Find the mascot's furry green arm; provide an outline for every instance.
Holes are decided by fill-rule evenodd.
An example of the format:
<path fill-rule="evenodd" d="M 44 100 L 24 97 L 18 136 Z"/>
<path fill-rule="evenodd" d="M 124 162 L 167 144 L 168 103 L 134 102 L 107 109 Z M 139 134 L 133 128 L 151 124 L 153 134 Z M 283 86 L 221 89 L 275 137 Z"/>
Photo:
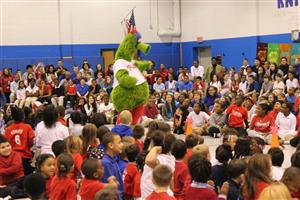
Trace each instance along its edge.
<path fill-rule="evenodd" d="M 114 81 L 113 90 L 111 94 L 112 102 L 119 113 L 124 110 L 128 110 L 132 112 L 133 120 L 132 125 L 136 124 L 141 118 L 143 114 L 143 109 L 144 105 L 147 101 L 149 96 L 149 89 L 148 84 L 142 73 L 142 72 L 150 67 L 151 63 L 150 61 L 137 61 L 133 59 L 138 50 L 139 50 L 146 54 L 150 51 L 150 45 L 145 44 L 139 41 L 141 37 L 137 31 L 136 33 L 129 33 L 120 45 L 116 53 L 115 58 L 115 62 L 113 67 L 114 75 Z"/>

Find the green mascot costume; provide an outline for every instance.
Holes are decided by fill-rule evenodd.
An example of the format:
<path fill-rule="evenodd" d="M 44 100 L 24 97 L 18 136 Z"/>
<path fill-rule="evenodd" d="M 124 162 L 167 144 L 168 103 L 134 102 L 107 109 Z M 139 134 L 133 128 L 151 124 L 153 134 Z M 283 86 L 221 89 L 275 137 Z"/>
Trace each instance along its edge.
<path fill-rule="evenodd" d="M 129 33 L 122 42 L 119 46 L 115 56 L 115 62 L 113 67 L 114 75 L 114 79 L 113 90 L 111 94 L 112 102 L 119 113 L 124 110 L 128 110 L 131 111 L 133 118 L 132 124 L 134 125 L 139 122 L 143 114 L 143 110 L 144 106 L 147 102 L 149 95 L 149 89 L 147 81 L 143 75 L 143 71 L 147 70 L 150 67 L 151 63 L 150 61 L 139 61 L 133 59 L 139 49 L 141 51 L 145 54 L 149 53 L 150 45 L 145 44 L 140 41 L 141 35 L 136 31 Z"/>

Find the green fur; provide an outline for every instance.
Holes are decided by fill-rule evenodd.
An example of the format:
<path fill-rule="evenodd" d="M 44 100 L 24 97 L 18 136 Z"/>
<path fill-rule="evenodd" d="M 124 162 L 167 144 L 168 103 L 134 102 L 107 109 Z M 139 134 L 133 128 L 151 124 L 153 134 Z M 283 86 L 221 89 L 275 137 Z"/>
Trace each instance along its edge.
<path fill-rule="evenodd" d="M 115 60 L 122 59 L 126 60 L 130 62 L 133 58 L 135 54 L 136 54 L 138 49 L 137 48 L 138 43 L 134 35 L 132 34 L 128 34 L 119 46 L 115 56 Z"/>
<path fill-rule="evenodd" d="M 124 88 L 131 89 L 135 87 L 136 85 L 137 79 L 135 77 L 129 76 L 128 71 L 124 69 L 120 70 L 119 70 L 116 75 L 117 80 L 119 81 L 119 85 Z"/>
<path fill-rule="evenodd" d="M 124 110 L 132 110 L 138 106 L 147 103 L 147 102 L 149 95 L 149 88 L 147 82 L 145 82 L 142 84 L 137 86 L 137 87 L 130 89 L 124 89 L 123 87 L 119 86 L 113 89 L 112 94 L 111 92 L 112 101 L 115 105 L 116 111 L 120 112 Z"/>
<path fill-rule="evenodd" d="M 135 64 L 138 69 L 142 72 L 148 69 L 149 69 L 150 65 L 151 65 L 151 61 L 135 61 Z"/>
<path fill-rule="evenodd" d="M 120 112 L 124 110 L 132 110 L 138 106 L 147 103 L 149 96 L 149 87 L 147 81 L 139 85 L 136 85 L 137 80 L 135 77 L 129 76 L 128 71 L 124 70 L 119 70 L 116 75 L 119 85 L 113 89 L 111 94 L 112 102 L 116 109 L 116 111 Z M 139 47 L 143 51 L 148 52 L 150 48 L 147 44 L 139 43 L 136 38 L 133 34 L 128 34 L 120 45 L 117 51 L 115 56 L 115 60 L 122 59 L 126 60 L 130 62 L 134 57 Z M 150 67 L 151 61 L 135 61 L 136 67 L 142 72 Z"/>

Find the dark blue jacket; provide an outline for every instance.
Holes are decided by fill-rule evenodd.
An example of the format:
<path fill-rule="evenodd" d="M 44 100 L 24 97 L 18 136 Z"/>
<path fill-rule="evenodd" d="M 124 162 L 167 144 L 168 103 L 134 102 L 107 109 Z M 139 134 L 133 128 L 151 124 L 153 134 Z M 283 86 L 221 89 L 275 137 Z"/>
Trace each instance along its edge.
<path fill-rule="evenodd" d="M 240 193 L 240 185 L 235 182 L 231 179 L 228 179 L 227 181 L 229 185 L 229 190 L 227 195 L 227 199 L 230 200 L 235 200 L 239 199 Z"/>

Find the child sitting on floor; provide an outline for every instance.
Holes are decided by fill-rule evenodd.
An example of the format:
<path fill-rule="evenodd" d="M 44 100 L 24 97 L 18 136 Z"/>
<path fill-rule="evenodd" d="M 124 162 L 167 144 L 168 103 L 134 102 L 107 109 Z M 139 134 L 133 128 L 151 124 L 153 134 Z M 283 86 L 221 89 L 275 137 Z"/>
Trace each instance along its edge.
<path fill-rule="evenodd" d="M 172 153 L 176 160 L 175 162 L 174 181 L 174 190 L 173 188 L 174 196 L 178 200 L 184 200 L 185 198 L 185 193 L 186 185 L 189 184 L 190 178 L 188 167 L 184 162 L 184 157 L 186 153 L 187 149 L 185 142 L 182 140 L 176 140 L 173 146 Z"/>
<path fill-rule="evenodd" d="M 133 128 L 132 135 L 135 139 L 135 143 L 138 145 L 140 153 L 143 149 L 143 144 L 142 137 L 144 136 L 145 132 L 145 131 L 144 127 L 140 125 L 137 125 Z"/>
<path fill-rule="evenodd" d="M 69 174 L 74 165 L 74 163 L 71 155 L 66 153 L 63 153 L 57 157 L 57 173 L 54 177 L 51 184 L 50 189 L 49 199 L 56 200 L 64 199 L 65 200 L 73 200 L 77 198 L 76 185 L 76 184 L 70 177 L 69 179 Z"/>
<path fill-rule="evenodd" d="M 44 196 L 47 198 L 49 197 L 50 187 L 51 183 L 55 173 L 55 160 L 52 154 L 42 154 L 37 157 L 35 165 L 36 167 L 36 172 L 40 174 L 44 177 L 45 181 L 45 186 L 46 192 Z"/>
<path fill-rule="evenodd" d="M 15 184 L 22 178 L 24 177 L 24 173 L 21 156 L 17 153 L 13 151 L 12 152 L 12 147 L 7 138 L 0 134 L 0 187 L 0 197 L 5 197 L 10 194 L 10 188 Z"/>
<path fill-rule="evenodd" d="M 269 149 L 268 153 L 271 157 L 272 163 L 272 176 L 273 180 L 280 181 L 284 172 L 284 168 L 283 170 L 282 166 L 284 159 L 284 152 L 278 147 L 274 147 Z"/>
<path fill-rule="evenodd" d="M 129 161 L 128 162 L 128 158 L 125 152 L 126 147 L 131 146 L 129 145 L 135 144 L 135 141 L 133 137 L 129 136 L 125 136 L 121 138 L 121 141 L 123 145 L 121 152 L 119 155 L 118 164 L 119 168 L 121 172 L 121 174 L 123 174 L 126 167 Z"/>
<path fill-rule="evenodd" d="M 217 195 L 214 190 L 214 187 L 210 186 L 208 183 L 211 172 L 211 163 L 206 159 L 198 155 L 192 155 L 190 159 L 189 158 L 188 166 L 192 179 L 192 183 L 188 186 L 186 190 L 185 197 L 186 200 L 205 199 L 217 199 Z M 228 183 L 225 182 L 220 190 L 219 200 L 220 199 L 226 199 L 229 187 Z"/>
<path fill-rule="evenodd" d="M 67 149 L 67 153 L 68 153 L 72 156 L 74 163 L 74 168 L 71 170 L 70 175 L 69 177 L 74 180 L 75 183 L 77 183 L 77 176 L 81 176 L 81 166 L 83 162 L 82 154 L 82 141 L 80 137 L 76 136 L 70 136 L 65 139 Z"/>
<path fill-rule="evenodd" d="M 159 199 L 168 200 L 175 200 L 177 199 L 172 196 L 170 196 L 167 192 L 171 183 L 173 174 L 171 168 L 166 165 L 158 165 L 153 169 L 152 181 L 155 186 L 155 191 L 154 191 L 145 199 L 148 200 L 155 200 Z"/>
<path fill-rule="evenodd" d="M 132 128 L 130 127 L 132 122 L 132 115 L 130 111 L 125 110 L 121 112 L 119 116 L 120 120 L 120 124 L 115 125 L 112 129 L 111 132 L 116 133 L 121 137 L 126 136 L 132 136 Z"/>
<path fill-rule="evenodd" d="M 203 137 L 196 134 L 190 134 L 186 136 L 185 141 L 187 149 L 186 154 L 184 158 L 184 162 L 187 166 L 188 162 L 188 160 L 192 154 L 192 151 L 193 147 L 199 144 L 203 144 L 204 143 L 204 139 Z"/>
<path fill-rule="evenodd" d="M 200 145 L 195 145 L 197 146 L 193 147 L 192 151 L 192 155 L 197 154 L 195 155 L 199 155 L 205 159 L 209 161 L 211 160 L 211 156 L 210 154 L 209 147 L 207 145 L 203 144 L 198 144 Z"/>
<path fill-rule="evenodd" d="M 299 199 L 300 197 L 299 191 L 300 189 L 300 169 L 296 167 L 290 167 L 286 169 L 282 177 L 281 182 L 285 184 L 290 192 L 293 198 Z"/>
<path fill-rule="evenodd" d="M 244 182 L 244 175 L 247 165 L 246 160 L 244 159 L 234 159 L 236 160 L 231 160 L 227 168 L 228 179 L 229 189 L 227 197 L 227 199 L 232 200 L 236 200 L 239 198 L 240 192 L 240 188 L 241 186 Z"/>
<path fill-rule="evenodd" d="M 85 177 L 82 179 L 79 194 L 81 198 L 81 200 L 89 200 L 94 199 L 95 194 L 99 191 L 106 187 L 110 187 L 116 189 L 118 184 L 115 177 L 113 176 L 109 177 L 107 180 L 108 183 L 106 184 L 99 182 L 103 174 L 103 168 L 100 160 L 91 158 L 93 159 L 86 159 L 83 163 L 81 169 L 81 170 Z"/>
<path fill-rule="evenodd" d="M 27 176 L 26 177 L 23 183 L 26 194 L 28 194 L 31 200 L 37 200 L 44 199 L 44 194 L 46 189 L 45 186 L 45 180 L 43 176 L 37 173 L 34 173 Z"/>
<path fill-rule="evenodd" d="M 221 144 L 223 145 L 218 146 L 216 150 L 216 158 L 217 162 L 212 168 L 212 172 L 211 176 L 214 182 L 217 187 L 221 187 L 223 183 L 227 180 L 228 177 L 227 176 L 228 162 L 231 158 L 232 160 L 232 153 L 231 148 L 230 146 L 226 144 Z"/>
<path fill-rule="evenodd" d="M 191 112 L 188 116 L 188 118 L 190 118 L 192 122 L 193 130 L 196 133 L 201 134 L 201 131 L 203 127 L 203 125 L 207 125 L 208 121 L 210 117 L 209 116 L 206 112 L 201 111 L 202 109 L 202 107 L 200 103 L 195 103 L 193 112 Z"/>
<path fill-rule="evenodd" d="M 135 199 L 141 197 L 140 183 L 141 179 L 141 174 L 139 170 L 135 161 L 136 158 L 139 153 L 139 148 L 137 144 L 133 144 L 131 145 L 130 145 L 125 148 L 125 152 L 129 162 L 127 165 L 123 174 L 124 180 L 124 198 L 127 199 Z"/>

